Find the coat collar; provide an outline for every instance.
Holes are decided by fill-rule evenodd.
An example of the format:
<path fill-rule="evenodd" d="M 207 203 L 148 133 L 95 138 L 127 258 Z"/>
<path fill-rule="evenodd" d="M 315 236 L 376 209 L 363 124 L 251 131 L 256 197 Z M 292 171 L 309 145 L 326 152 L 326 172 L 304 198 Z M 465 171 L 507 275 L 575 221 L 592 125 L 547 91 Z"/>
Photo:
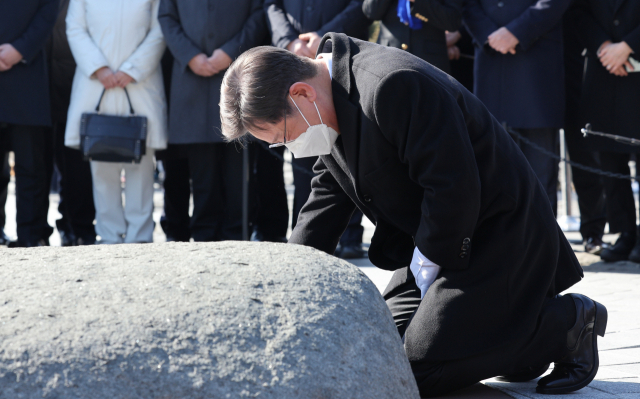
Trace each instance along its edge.
<path fill-rule="evenodd" d="M 351 55 L 352 43 L 350 39 L 345 34 L 327 33 L 323 38 L 319 46 L 318 53 L 324 53 L 331 52 L 333 61 L 332 76 L 332 94 L 347 163 L 351 177 L 357 192 L 357 187 L 355 183 L 355 178 L 357 175 L 357 167 L 359 142 L 358 119 L 359 114 L 358 106 L 350 101 L 352 76 L 351 67 L 352 59 Z"/>

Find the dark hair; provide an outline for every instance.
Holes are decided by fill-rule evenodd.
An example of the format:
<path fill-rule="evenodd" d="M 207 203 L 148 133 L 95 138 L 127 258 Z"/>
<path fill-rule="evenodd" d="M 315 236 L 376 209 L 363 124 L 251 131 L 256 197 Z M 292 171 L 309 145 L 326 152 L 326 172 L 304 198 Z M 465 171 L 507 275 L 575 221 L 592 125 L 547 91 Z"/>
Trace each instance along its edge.
<path fill-rule="evenodd" d="M 302 57 L 283 49 L 270 46 L 261 46 L 249 50 L 242 54 L 229 68 L 225 74 L 221 88 L 220 112 L 222 132 L 227 142 L 242 138 L 249 130 L 260 129 L 259 124 L 274 124 L 279 122 L 284 116 L 292 113 L 291 105 L 286 100 L 289 89 L 294 83 L 307 80 L 316 76 L 318 72 L 317 67 L 310 58 Z"/>

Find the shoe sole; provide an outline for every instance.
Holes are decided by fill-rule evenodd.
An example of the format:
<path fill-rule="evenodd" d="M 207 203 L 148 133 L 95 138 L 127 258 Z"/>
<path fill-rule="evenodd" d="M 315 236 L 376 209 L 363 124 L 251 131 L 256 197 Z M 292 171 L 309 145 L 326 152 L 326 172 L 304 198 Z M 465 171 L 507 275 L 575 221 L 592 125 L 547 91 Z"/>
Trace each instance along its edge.
<path fill-rule="evenodd" d="M 564 394 L 573 392 L 583 388 L 592 382 L 598 372 L 599 366 L 599 358 L 597 344 L 597 336 L 604 337 L 608 318 L 608 313 L 605 306 L 595 301 L 594 302 L 596 306 L 596 312 L 593 333 L 593 348 L 595 356 L 595 363 L 591 372 L 587 378 L 580 382 L 572 386 L 557 388 L 552 388 L 546 389 L 539 386 L 536 387 L 536 392 L 543 394 Z"/>
<path fill-rule="evenodd" d="M 525 382 L 533 380 L 541 376 L 547 371 L 551 364 L 547 364 L 537 369 L 532 371 L 528 373 L 522 373 L 518 375 L 510 376 L 503 376 L 495 377 L 496 380 L 502 382 L 516 383 L 517 382 Z"/>

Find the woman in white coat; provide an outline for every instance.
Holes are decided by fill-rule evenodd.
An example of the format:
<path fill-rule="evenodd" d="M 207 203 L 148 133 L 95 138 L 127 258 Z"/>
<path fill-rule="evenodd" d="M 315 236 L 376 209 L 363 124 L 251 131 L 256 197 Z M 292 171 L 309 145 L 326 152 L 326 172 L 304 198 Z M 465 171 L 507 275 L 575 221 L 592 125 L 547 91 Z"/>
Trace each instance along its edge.
<path fill-rule="evenodd" d="M 165 45 L 163 37 L 157 18 L 159 0 L 71 0 L 66 20 L 68 41 L 78 67 L 74 79 L 64 144 L 75 149 L 80 147 L 80 120 L 83 112 L 93 112 L 102 93 L 106 89 L 100 108 L 101 113 L 124 116 L 129 115 L 129 105 L 123 88 L 126 87 L 136 114 L 148 117 L 147 150 L 139 164 L 91 161 L 96 218 L 96 232 L 101 238 L 101 243 L 122 243 L 151 242 L 154 226 L 152 218 L 153 204 L 153 177 L 154 171 L 153 150 L 165 148 L 167 140 L 166 125 L 166 103 L 160 64 Z M 121 174 L 123 169 L 126 177 L 124 206 L 121 193 Z"/>

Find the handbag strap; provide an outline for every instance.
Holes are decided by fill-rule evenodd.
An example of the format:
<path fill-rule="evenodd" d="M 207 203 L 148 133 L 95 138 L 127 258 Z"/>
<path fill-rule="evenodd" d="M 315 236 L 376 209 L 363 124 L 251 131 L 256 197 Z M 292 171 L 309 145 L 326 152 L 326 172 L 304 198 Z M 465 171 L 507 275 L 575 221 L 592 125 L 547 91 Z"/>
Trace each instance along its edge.
<path fill-rule="evenodd" d="M 135 114 L 134 110 L 132 106 L 128 92 L 126 88 L 124 88 L 125 93 L 129 104 L 130 110 L 130 114 L 133 115 Z M 101 102 L 106 91 L 106 88 L 104 88 L 102 93 L 100 97 L 99 101 L 95 109 L 96 112 L 99 112 L 99 107 L 100 109 Z"/>

